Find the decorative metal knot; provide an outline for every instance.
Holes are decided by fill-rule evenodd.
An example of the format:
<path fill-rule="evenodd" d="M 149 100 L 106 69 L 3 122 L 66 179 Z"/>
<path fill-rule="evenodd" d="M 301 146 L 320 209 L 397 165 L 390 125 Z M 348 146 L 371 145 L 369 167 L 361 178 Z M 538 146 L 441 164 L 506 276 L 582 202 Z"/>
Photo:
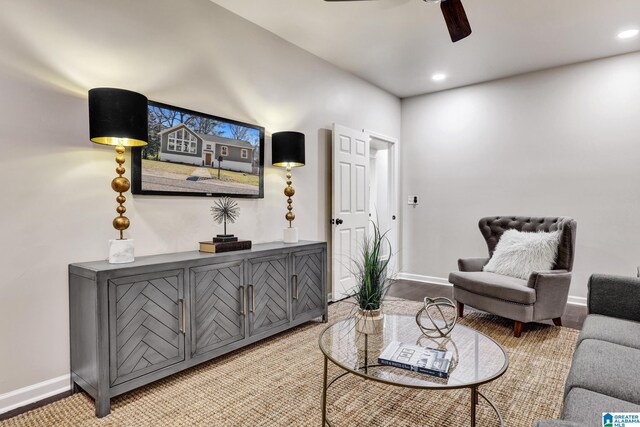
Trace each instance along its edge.
<path fill-rule="evenodd" d="M 450 299 L 443 297 L 434 298 L 424 297 L 424 306 L 416 313 L 416 323 L 424 335 L 430 338 L 436 338 L 448 336 L 454 328 L 457 322 L 457 313 L 455 305 Z M 454 316 L 446 316 L 442 309 L 449 307 L 452 311 Z M 429 322 L 428 326 L 423 325 L 421 317 L 424 312 Z"/>

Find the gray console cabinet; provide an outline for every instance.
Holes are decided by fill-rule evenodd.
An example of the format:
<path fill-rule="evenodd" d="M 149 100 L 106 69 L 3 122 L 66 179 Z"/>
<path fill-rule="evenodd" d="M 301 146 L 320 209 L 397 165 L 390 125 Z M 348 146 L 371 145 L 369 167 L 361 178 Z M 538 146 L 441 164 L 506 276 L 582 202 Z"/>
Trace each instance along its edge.
<path fill-rule="evenodd" d="M 71 384 L 73 393 L 81 388 L 95 399 L 96 415 L 102 417 L 109 414 L 111 398 L 318 317 L 327 320 L 326 243 L 303 241 L 295 244 L 273 243 L 257 244 L 250 250 L 216 254 L 186 252 L 140 257 L 130 264 L 109 264 L 105 261 L 71 264 L 69 270 L 71 367 Z"/>

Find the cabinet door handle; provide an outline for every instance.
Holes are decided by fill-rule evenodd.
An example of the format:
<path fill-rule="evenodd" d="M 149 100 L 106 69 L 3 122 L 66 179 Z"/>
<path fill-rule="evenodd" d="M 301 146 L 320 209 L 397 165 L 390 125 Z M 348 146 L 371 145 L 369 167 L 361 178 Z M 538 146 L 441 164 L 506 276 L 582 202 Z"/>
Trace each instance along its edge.
<path fill-rule="evenodd" d="M 255 312 L 255 304 L 254 291 L 254 287 L 253 285 L 249 285 L 248 287 L 251 300 L 251 307 L 250 312 L 253 313 Z"/>
<path fill-rule="evenodd" d="M 183 335 L 186 334 L 186 304 L 185 299 L 180 299 L 182 310 L 181 327 L 181 331 Z"/>
<path fill-rule="evenodd" d="M 296 274 L 295 273 L 292 277 L 292 279 L 294 287 L 294 294 L 293 299 L 296 300 L 298 299 L 298 275 Z"/>
<path fill-rule="evenodd" d="M 241 304 L 241 313 L 244 317 L 246 314 L 245 310 L 246 298 L 246 289 L 244 286 L 240 286 L 241 292 L 241 299 L 242 297 Z"/>

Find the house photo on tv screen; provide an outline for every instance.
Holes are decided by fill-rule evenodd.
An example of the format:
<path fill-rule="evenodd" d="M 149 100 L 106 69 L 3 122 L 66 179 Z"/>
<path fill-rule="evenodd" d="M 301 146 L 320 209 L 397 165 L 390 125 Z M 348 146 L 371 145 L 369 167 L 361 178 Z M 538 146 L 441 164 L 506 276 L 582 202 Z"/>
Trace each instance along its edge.
<path fill-rule="evenodd" d="M 263 170 L 264 128 L 258 126 L 227 119 L 155 102 L 149 101 L 148 109 L 149 129 L 149 141 L 147 146 L 135 149 L 133 153 L 132 190 L 134 194 L 151 194 L 174 195 L 246 197 L 263 198 Z"/>

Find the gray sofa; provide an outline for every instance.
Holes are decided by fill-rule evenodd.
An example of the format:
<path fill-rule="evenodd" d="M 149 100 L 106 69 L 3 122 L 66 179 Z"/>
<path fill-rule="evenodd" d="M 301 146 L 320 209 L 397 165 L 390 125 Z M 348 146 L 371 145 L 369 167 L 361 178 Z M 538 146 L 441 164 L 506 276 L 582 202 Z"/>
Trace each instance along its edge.
<path fill-rule="evenodd" d="M 536 422 L 536 427 L 573 427 L 602 426 L 602 412 L 640 412 L 640 278 L 605 275 L 592 275 L 588 285 L 588 315 L 578 339 L 569 374 L 566 381 L 562 416 L 562 420 L 544 420 Z"/>

